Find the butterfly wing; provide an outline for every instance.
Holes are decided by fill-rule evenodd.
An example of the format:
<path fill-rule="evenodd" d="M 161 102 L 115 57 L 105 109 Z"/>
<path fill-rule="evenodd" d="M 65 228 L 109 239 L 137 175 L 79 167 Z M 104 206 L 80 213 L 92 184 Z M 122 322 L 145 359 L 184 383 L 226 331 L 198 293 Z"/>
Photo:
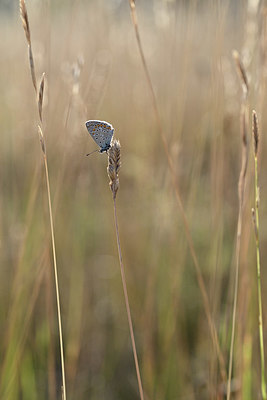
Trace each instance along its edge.
<path fill-rule="evenodd" d="M 103 151 L 107 150 L 110 146 L 110 144 L 112 137 L 114 133 L 114 129 L 111 124 L 108 123 L 104 121 L 96 120 L 90 120 L 86 122 L 86 126 L 90 135 L 97 144 Z"/>

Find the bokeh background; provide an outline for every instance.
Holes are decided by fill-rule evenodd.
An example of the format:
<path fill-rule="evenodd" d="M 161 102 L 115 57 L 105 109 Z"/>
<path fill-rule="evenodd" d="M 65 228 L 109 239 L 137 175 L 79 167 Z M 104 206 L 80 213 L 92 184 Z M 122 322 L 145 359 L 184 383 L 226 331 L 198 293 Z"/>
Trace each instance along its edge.
<path fill-rule="evenodd" d="M 112 196 L 108 184 L 106 154 L 84 155 L 97 147 L 84 128 L 86 119 L 108 120 L 115 128 L 115 136 L 120 140 L 122 163 L 117 203 L 121 243 L 145 396 L 147 400 L 208 399 L 224 399 L 225 390 L 210 332 L 197 279 L 159 130 L 152 99 L 138 49 L 128 1 L 124 0 L 27 0 L 27 5 L 37 79 L 39 84 L 43 71 L 46 75 L 43 116 L 51 189 L 62 313 L 68 399 L 135 400 L 139 397 L 119 268 L 114 225 Z M 257 110 L 260 126 L 260 242 L 261 248 L 264 322 L 266 327 L 266 246 L 267 242 L 266 107 L 266 2 L 254 0 L 225 1 L 215 0 L 136 0 L 136 8 L 141 39 L 185 212 L 208 295 L 211 310 L 226 366 L 229 356 L 233 296 L 238 202 L 237 190 L 241 160 L 240 112 L 242 100 L 242 88 L 231 50 L 237 49 L 247 71 L 250 87 L 248 106 Z M 47 194 L 42 154 L 37 130 L 38 112 L 29 69 L 27 45 L 19 14 L 19 1 L 0 1 L 0 347 L 0 397 L 4 400 L 60 399 L 61 372 Z M 250 151 L 244 206 L 237 322 L 234 362 L 233 399 L 260 399 L 260 369 L 255 249 L 251 210 L 253 203 L 253 166 L 250 122 L 248 128 Z"/>

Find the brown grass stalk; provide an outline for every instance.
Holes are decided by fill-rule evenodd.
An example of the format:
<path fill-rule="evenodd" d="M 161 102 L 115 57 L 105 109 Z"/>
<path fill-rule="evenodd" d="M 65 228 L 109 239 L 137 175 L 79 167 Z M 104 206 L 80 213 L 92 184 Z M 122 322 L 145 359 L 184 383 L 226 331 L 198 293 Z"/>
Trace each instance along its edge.
<path fill-rule="evenodd" d="M 161 120 L 157 103 L 157 101 L 152 82 L 144 53 L 138 26 L 136 10 L 135 4 L 135 0 L 129 0 L 131 11 L 132 20 L 134 28 L 139 51 L 147 82 L 151 94 L 154 111 L 159 131 L 169 168 L 177 202 L 181 213 L 186 237 L 189 247 L 190 252 L 192 257 L 198 283 L 201 293 L 203 301 L 204 309 L 208 323 L 214 347 L 216 351 L 220 366 L 221 379 L 226 382 L 227 378 L 226 369 L 223 355 L 221 350 L 215 325 L 212 317 L 208 295 L 198 260 L 188 222 L 182 201 L 177 181 L 177 178 L 173 161 L 169 151 L 166 135 Z"/>
<path fill-rule="evenodd" d="M 230 400 L 231 394 L 231 389 L 232 369 L 233 363 L 234 343 L 235 337 L 236 317 L 238 294 L 239 279 L 240 259 L 240 252 L 242 228 L 243 216 L 244 195 L 248 160 L 248 150 L 249 152 L 248 143 L 248 94 L 249 86 L 246 72 L 241 60 L 238 52 L 235 49 L 232 54 L 235 62 L 237 71 L 239 75 L 243 91 L 243 97 L 241 106 L 240 117 L 241 142 L 242 150 L 241 166 L 238 184 L 238 197 L 239 203 L 238 216 L 236 240 L 236 256 L 235 271 L 234 294 L 232 317 L 232 326 L 230 348 L 227 388 L 227 400 Z"/>
<path fill-rule="evenodd" d="M 144 396 L 141 377 L 138 359 L 135 340 L 132 320 L 129 301 L 124 268 L 121 249 L 119 234 L 117 213 L 116 204 L 116 198 L 117 192 L 119 188 L 119 180 L 118 173 L 120 169 L 121 164 L 120 159 L 120 143 L 118 140 L 114 140 L 111 145 L 110 149 L 108 151 L 108 165 L 107 170 L 110 181 L 109 183 L 111 191 L 113 196 L 114 216 L 116 235 L 118 251 L 120 267 L 121 276 L 125 301 L 128 321 L 135 364 L 137 377 L 140 396 L 140 400 L 144 400 Z"/>
<path fill-rule="evenodd" d="M 53 218 L 51 200 L 50 185 L 48 169 L 47 159 L 44 141 L 43 135 L 40 126 L 38 126 L 39 130 L 40 139 L 41 145 L 43 152 L 47 189 L 49 212 L 50 227 L 51 231 L 52 247 L 53 257 L 54 273 L 56 293 L 56 297 L 58 320 L 59 333 L 60 349 L 61 365 L 62 375 L 62 400 L 66 400 L 66 393 L 65 372 L 64 351 L 63 342 L 63 338 L 61 316 L 60 298 L 59 289 L 58 278 L 57 263 L 55 243 Z"/>
<path fill-rule="evenodd" d="M 38 130 L 41 147 L 43 155 L 47 190 L 49 214 L 50 227 L 52 244 L 53 261 L 54 269 L 54 273 L 56 293 L 57 312 L 58 320 L 59 335 L 60 353 L 61 361 L 62 383 L 62 399 L 66 400 L 65 366 L 64 358 L 63 335 L 62 330 L 61 313 L 59 289 L 58 279 L 57 262 L 54 229 L 53 217 L 51 199 L 50 185 L 48 169 L 47 156 L 44 135 L 43 136 L 42 121 L 43 98 L 44 94 L 44 82 L 45 74 L 43 73 L 40 84 L 38 93 L 37 106 L 39 114 L 40 120 L 40 125 L 38 125 Z M 28 15 L 25 2 L 24 0 L 20 0 L 20 13 L 22 21 L 23 26 L 28 44 L 29 50 L 29 60 L 32 79 L 33 85 L 36 93 L 37 93 L 36 76 L 35 74 L 34 61 L 31 45 L 31 40 L 29 22 Z"/>

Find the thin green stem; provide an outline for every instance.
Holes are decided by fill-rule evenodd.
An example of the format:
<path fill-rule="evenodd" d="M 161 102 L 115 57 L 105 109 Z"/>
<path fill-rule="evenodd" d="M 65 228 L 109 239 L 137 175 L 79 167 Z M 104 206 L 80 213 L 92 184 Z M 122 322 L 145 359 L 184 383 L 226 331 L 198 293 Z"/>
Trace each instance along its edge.
<path fill-rule="evenodd" d="M 232 371 L 233 359 L 234 341 L 235 335 L 236 317 L 237 303 L 238 291 L 239 275 L 240 253 L 240 242 L 242 222 L 242 206 L 240 205 L 238 220 L 238 231 L 237 235 L 236 256 L 236 264 L 235 277 L 234 298 L 233 307 L 232 322 L 232 326 L 231 341 L 230 350 L 229 367 L 228 371 L 227 392 L 227 400 L 230 400 L 231 390 L 231 381 Z"/>
<path fill-rule="evenodd" d="M 52 210 L 51 202 L 50 187 L 47 160 L 45 153 L 44 155 L 44 160 L 46 179 L 47 186 L 48 202 L 49 209 L 50 225 L 51 230 L 52 248 L 53 255 L 54 273 L 55 277 L 56 297 L 58 317 L 59 336 L 60 342 L 61 367 L 62 371 L 62 400 L 66 400 L 66 395 L 65 372 L 64 359 L 63 336 L 62 332 L 61 313 L 60 300 L 59 291 L 58 278 L 57 265 L 56 252 L 55 247 L 54 228 Z"/>
<path fill-rule="evenodd" d="M 263 400 L 267 399 L 266 389 L 265 372 L 264 348 L 263 330 L 262 307 L 261 283 L 261 275 L 260 260 L 259 237 L 259 198 L 258 175 L 258 162 L 256 153 L 254 157 L 255 165 L 255 222 L 256 226 L 255 228 L 256 250 L 257 272 L 258 295 L 259 317 L 259 331 L 260 347 L 261 369 L 261 388 L 262 396 Z"/>
<path fill-rule="evenodd" d="M 117 220 L 116 201 L 115 197 L 113 194 L 114 214 L 115 226 L 117 242 L 118 251 L 120 266 L 121 276 L 126 307 L 128 321 L 133 352 L 134 358 L 137 377 L 139 389 L 140 397 L 141 400 L 144 400 L 144 396 L 141 377 L 138 359 L 137 354 L 134 334 L 132 321 L 129 302 L 127 288 L 125 275 L 123 263 L 119 236 L 118 224 Z"/>

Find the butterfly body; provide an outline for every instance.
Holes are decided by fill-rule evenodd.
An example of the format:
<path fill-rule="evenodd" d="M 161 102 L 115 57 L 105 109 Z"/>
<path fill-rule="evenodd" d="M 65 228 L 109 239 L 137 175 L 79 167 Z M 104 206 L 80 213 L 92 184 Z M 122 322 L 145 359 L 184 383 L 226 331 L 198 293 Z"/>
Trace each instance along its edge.
<path fill-rule="evenodd" d="M 100 153 L 107 152 L 110 147 L 110 144 L 114 133 L 114 129 L 113 126 L 105 121 L 95 120 L 90 120 L 86 122 L 86 126 L 89 133 L 93 139 L 97 144 L 100 148 Z"/>

